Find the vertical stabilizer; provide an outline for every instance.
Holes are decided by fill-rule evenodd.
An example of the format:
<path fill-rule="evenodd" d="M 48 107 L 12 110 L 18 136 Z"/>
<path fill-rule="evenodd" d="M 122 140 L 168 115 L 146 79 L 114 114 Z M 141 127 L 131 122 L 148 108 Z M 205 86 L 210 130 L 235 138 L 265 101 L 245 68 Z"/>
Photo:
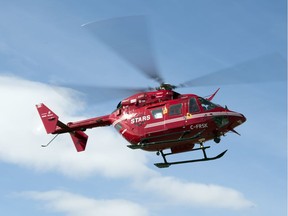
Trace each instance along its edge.
<path fill-rule="evenodd" d="M 42 103 L 37 105 L 36 106 L 36 107 L 47 133 L 49 134 L 55 132 L 57 124 L 59 117 L 52 111 Z"/>

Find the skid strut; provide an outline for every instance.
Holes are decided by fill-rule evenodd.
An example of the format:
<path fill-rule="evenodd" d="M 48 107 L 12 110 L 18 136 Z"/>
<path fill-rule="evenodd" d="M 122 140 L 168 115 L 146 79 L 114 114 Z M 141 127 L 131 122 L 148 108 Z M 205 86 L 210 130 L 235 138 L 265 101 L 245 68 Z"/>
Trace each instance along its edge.
<path fill-rule="evenodd" d="M 175 154 L 177 153 L 163 153 L 163 150 L 159 151 L 164 161 L 163 163 L 155 163 L 154 165 L 158 167 L 159 168 L 167 168 L 171 166 L 171 165 L 182 164 L 188 163 L 199 162 L 213 160 L 221 158 L 227 151 L 228 150 L 226 150 L 214 157 L 207 157 L 206 150 L 207 149 L 211 147 L 209 146 L 204 147 L 202 143 L 200 143 L 200 146 L 201 147 L 190 150 L 191 151 L 199 151 L 199 150 L 203 152 L 203 158 L 190 160 L 178 161 L 172 162 L 168 162 L 166 158 L 166 156 Z"/>

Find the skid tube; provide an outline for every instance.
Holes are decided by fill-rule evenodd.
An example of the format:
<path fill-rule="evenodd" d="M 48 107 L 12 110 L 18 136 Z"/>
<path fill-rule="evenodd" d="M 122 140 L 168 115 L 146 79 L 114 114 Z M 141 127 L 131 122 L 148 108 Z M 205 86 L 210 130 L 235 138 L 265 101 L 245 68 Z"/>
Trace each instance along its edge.
<path fill-rule="evenodd" d="M 208 146 L 204 147 L 202 143 L 200 143 L 200 146 L 201 147 L 190 150 L 191 151 L 196 151 L 201 150 L 203 153 L 203 158 L 199 159 L 187 160 L 182 161 L 168 162 L 166 158 L 166 156 L 175 154 L 177 153 L 163 153 L 163 151 L 162 150 L 158 152 L 158 156 L 160 153 L 164 161 L 164 163 L 155 163 L 154 165 L 159 168 L 167 168 L 171 166 L 172 165 L 181 164 L 190 163 L 206 161 L 219 159 L 220 158 L 228 151 L 226 150 L 214 157 L 207 157 L 206 150 L 208 148 L 210 148 L 210 146 Z"/>

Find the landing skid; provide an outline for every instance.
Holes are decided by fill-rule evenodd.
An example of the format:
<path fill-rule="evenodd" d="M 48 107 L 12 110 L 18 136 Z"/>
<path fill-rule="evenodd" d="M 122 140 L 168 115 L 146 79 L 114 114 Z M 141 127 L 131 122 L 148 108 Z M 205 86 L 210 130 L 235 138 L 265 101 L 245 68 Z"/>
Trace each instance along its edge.
<path fill-rule="evenodd" d="M 161 155 L 164 161 L 164 163 L 154 163 L 156 164 L 153 164 L 159 168 L 167 168 L 171 166 L 172 165 L 189 163 L 206 161 L 219 159 L 219 158 L 223 157 L 227 150 L 226 150 L 214 157 L 207 157 L 206 150 L 207 149 L 211 147 L 209 146 L 204 146 L 202 142 L 201 143 L 197 143 L 201 146 L 198 148 L 194 148 L 188 151 L 202 151 L 203 155 L 203 158 L 197 159 L 180 161 L 170 162 L 167 161 L 166 156 L 172 155 L 178 153 L 165 153 L 161 150 L 157 152 L 157 155 Z M 136 146 L 135 144 L 126 146 L 132 149 L 140 149 L 144 150 L 149 147 L 154 147 L 158 145 L 163 144 L 179 142 L 184 142 L 191 141 L 197 139 L 199 139 L 202 134 L 205 130 L 203 130 L 191 137 L 185 138 L 185 136 L 189 134 L 191 131 L 186 131 L 179 133 L 179 137 L 178 139 L 150 142 L 150 139 L 154 138 L 159 138 L 162 136 L 156 137 L 152 137 L 144 139 L 139 143 Z"/>
<path fill-rule="evenodd" d="M 190 163 L 206 161 L 219 159 L 220 158 L 228 151 L 226 150 L 214 157 L 207 157 L 206 150 L 208 148 L 210 148 L 210 146 L 204 147 L 203 144 L 200 144 L 200 148 L 196 148 L 189 151 L 195 151 L 202 150 L 203 154 L 203 158 L 199 159 L 189 160 L 180 161 L 172 162 L 168 162 L 166 158 L 166 156 L 174 154 L 175 153 L 163 153 L 163 151 L 160 151 L 160 153 L 164 161 L 164 163 L 155 163 L 154 165 L 158 167 L 159 168 L 167 168 L 171 166 L 172 165 L 181 164 Z"/>

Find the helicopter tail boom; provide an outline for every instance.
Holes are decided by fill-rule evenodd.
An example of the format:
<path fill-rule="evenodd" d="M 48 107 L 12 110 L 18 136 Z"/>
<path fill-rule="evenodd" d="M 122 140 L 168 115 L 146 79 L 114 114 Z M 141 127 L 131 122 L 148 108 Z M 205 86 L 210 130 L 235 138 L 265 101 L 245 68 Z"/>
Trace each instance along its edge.
<path fill-rule="evenodd" d="M 71 130 L 71 128 L 67 125 L 60 121 L 59 122 L 59 117 L 51 110 L 48 107 L 41 103 L 41 104 L 36 105 L 39 114 L 43 124 L 48 135 L 49 134 L 57 134 L 56 136 L 62 133 L 69 132 L 76 149 L 78 152 L 83 151 L 85 150 L 88 137 L 83 131 L 79 130 Z M 48 144 L 48 145 L 42 145 L 42 147 L 46 147 L 56 138 L 55 136 Z"/>
<path fill-rule="evenodd" d="M 69 133 L 76 148 L 77 152 L 84 151 L 85 149 L 88 138 L 88 135 L 83 132 L 84 131 L 89 128 L 105 126 L 107 126 L 111 125 L 111 121 L 109 117 L 109 115 L 89 119 L 81 121 L 68 123 L 69 124 L 64 124 L 63 122 L 59 121 L 59 117 L 51 110 L 45 105 L 43 103 L 36 105 L 39 114 L 43 124 L 48 135 L 49 134 L 54 134 L 58 135 L 64 133 Z"/>

